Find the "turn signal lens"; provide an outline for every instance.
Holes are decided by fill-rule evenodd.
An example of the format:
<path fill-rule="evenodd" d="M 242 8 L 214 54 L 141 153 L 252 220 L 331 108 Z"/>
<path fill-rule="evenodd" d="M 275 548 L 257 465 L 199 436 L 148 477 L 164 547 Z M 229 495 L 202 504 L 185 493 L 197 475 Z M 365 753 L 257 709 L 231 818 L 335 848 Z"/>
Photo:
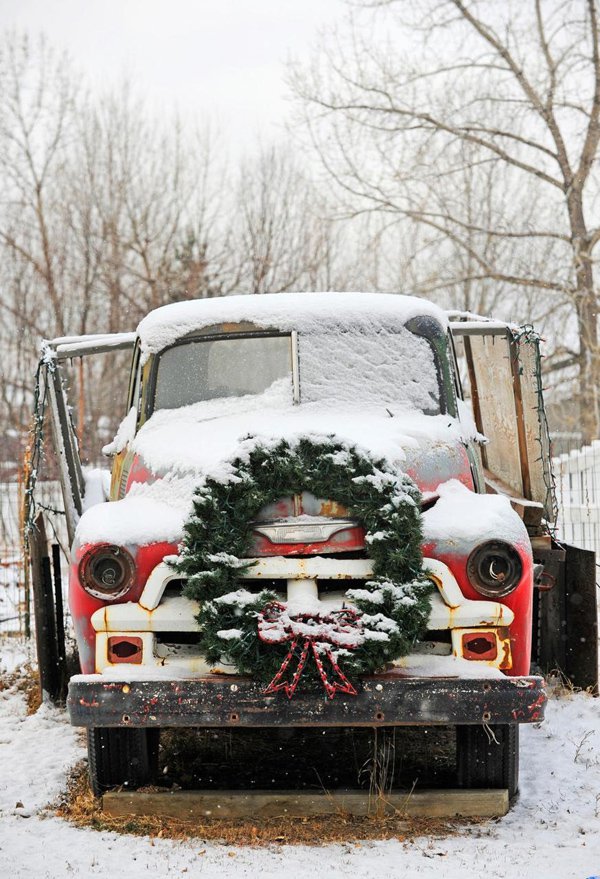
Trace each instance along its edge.
<path fill-rule="evenodd" d="M 471 554 L 467 563 L 467 575 L 473 587 L 481 594 L 487 597 L 494 598 L 504 597 L 513 591 L 520 581 L 523 569 L 521 559 L 515 547 L 503 541 L 490 541 L 480 545 Z"/>
<path fill-rule="evenodd" d="M 121 547 L 112 545 L 100 545 L 92 548 L 84 555 L 79 565 L 79 579 L 84 589 L 92 596 L 104 600 L 114 600 L 123 596 L 130 588 L 133 582 L 135 571 L 135 567 L 133 559 L 127 551 Z"/>
<path fill-rule="evenodd" d="M 463 634 L 462 639 L 462 646 L 463 658 L 471 660 L 479 660 L 492 661 L 496 659 L 498 654 L 495 634 L 492 632 L 475 633 Z"/>
<path fill-rule="evenodd" d="M 132 637 L 112 636 L 108 638 L 107 651 L 107 660 L 113 664 L 125 663 L 132 664 L 141 664 L 143 652 L 143 643 L 141 638 L 136 636 Z"/>

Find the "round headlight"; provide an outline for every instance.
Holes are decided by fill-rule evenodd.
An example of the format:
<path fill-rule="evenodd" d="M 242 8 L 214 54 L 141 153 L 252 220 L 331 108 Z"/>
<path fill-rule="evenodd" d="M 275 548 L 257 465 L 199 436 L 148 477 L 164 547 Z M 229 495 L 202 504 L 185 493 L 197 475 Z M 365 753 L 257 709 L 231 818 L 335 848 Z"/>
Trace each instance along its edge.
<path fill-rule="evenodd" d="M 523 569 L 521 559 L 517 551 L 511 544 L 501 541 L 489 541 L 478 546 L 471 554 L 467 563 L 467 573 L 472 586 L 481 594 L 487 597 L 495 598 L 504 597 L 514 590 L 520 581 Z"/>
<path fill-rule="evenodd" d="M 104 600 L 114 600 L 123 596 L 129 589 L 134 581 L 135 567 L 133 559 L 127 551 L 121 547 L 112 545 L 101 545 L 90 549 L 83 557 L 79 565 L 79 579 L 84 589 L 92 596 Z"/>

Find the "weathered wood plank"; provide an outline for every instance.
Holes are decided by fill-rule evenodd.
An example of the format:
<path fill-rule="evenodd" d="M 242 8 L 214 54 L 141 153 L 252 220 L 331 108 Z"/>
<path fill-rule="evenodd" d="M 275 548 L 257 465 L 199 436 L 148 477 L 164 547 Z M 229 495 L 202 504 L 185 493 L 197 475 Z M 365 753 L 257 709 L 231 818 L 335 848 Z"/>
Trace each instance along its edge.
<path fill-rule="evenodd" d="M 393 793 L 382 799 L 373 798 L 363 791 L 336 791 L 328 793 L 319 793 L 300 791 L 237 791 L 109 792 L 102 797 L 102 810 L 111 817 L 146 816 L 157 816 L 198 823 L 207 818 L 240 819 L 246 818 L 311 817 L 343 813 L 358 816 L 395 813 L 401 816 L 446 818 L 461 817 L 498 817 L 507 814 L 509 806 L 508 791 L 504 789 L 458 790 L 422 790 L 410 793 Z"/>

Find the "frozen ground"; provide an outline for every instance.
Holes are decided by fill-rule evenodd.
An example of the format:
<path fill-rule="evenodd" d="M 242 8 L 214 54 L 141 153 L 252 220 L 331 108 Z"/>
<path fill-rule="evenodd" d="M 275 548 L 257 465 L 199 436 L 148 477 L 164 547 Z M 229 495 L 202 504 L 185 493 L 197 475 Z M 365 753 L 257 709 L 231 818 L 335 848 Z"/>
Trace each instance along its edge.
<path fill-rule="evenodd" d="M 540 727 L 523 727 L 521 793 L 518 803 L 506 818 L 464 830 L 460 836 L 441 839 L 419 838 L 406 843 L 392 841 L 310 847 L 234 848 L 196 840 L 185 843 L 127 836 L 76 828 L 52 816 L 45 807 L 62 789 L 67 771 L 83 754 L 79 733 L 69 726 L 63 713 L 45 706 L 28 718 L 23 696 L 14 690 L 0 691 L 0 877 L 47 879 L 125 875 L 129 878 L 178 875 L 210 877 L 248 876 L 275 877 L 290 875 L 321 877 L 409 877 L 455 879 L 481 874 L 492 879 L 581 879 L 600 874 L 600 701 L 581 694 L 549 702 L 546 721 Z M 11 672 L 28 658 L 28 648 L 0 637 L 0 672 Z"/>

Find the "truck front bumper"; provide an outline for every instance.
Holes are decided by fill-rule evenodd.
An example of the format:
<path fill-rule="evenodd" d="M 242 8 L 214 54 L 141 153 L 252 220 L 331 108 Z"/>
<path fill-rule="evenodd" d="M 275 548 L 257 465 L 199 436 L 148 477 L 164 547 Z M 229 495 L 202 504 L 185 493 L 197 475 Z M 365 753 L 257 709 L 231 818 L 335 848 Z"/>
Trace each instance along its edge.
<path fill-rule="evenodd" d="M 297 692 L 291 700 L 282 693 L 266 696 L 260 683 L 239 676 L 215 675 L 191 679 L 119 679 L 102 675 L 75 676 L 69 684 L 68 707 L 71 723 L 76 726 L 95 727 L 373 727 L 379 726 L 531 723 L 543 720 L 546 700 L 545 681 L 540 677 L 457 678 L 453 677 L 411 677 L 390 673 L 360 679 L 357 696 L 339 693 L 330 701 L 323 691 Z"/>

